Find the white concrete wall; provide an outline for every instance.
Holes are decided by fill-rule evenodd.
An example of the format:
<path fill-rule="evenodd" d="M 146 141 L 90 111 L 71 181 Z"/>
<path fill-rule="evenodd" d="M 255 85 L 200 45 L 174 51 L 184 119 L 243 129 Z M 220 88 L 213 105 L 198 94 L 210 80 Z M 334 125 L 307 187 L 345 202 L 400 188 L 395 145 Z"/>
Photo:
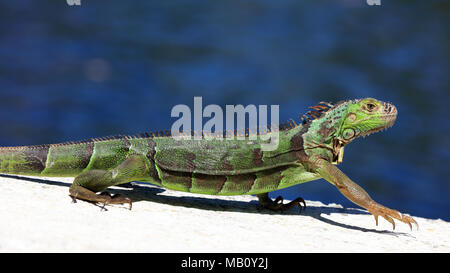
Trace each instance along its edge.
<path fill-rule="evenodd" d="M 68 188 L 73 178 L 62 178 L 36 179 L 29 181 L 12 177 L 0 177 L 0 252 L 18 251 L 23 252 L 103 251 L 188 252 L 450 252 L 450 223 L 443 221 L 414 217 L 419 224 L 419 229 L 410 230 L 408 225 L 396 221 L 396 230 L 392 231 L 392 225 L 380 217 L 378 228 L 375 224 L 374 217 L 363 210 L 351 208 L 347 209 L 335 204 L 325 204 L 306 200 L 308 208 L 299 215 L 297 208 L 280 214 L 260 209 L 254 196 L 218 197 L 163 190 L 154 187 L 114 188 L 109 192 L 127 194 L 134 202 L 132 211 L 121 205 L 108 206 L 106 211 L 101 211 L 100 207 L 81 201 L 74 204 L 68 194 Z"/>

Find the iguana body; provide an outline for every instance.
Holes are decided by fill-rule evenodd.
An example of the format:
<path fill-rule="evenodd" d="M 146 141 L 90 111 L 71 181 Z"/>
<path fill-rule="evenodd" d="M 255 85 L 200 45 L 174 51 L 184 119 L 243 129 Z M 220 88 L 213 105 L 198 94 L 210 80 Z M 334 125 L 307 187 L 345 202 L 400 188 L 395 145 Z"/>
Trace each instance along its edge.
<path fill-rule="evenodd" d="M 280 196 L 274 201 L 268 198 L 268 192 L 322 178 L 334 185 L 351 201 L 365 208 L 377 218 L 379 214 L 395 226 L 393 218 L 409 224 L 417 224 L 413 219 L 381 205 L 372 200 L 366 192 L 351 180 L 334 165 L 342 161 L 343 147 L 354 139 L 392 126 L 396 118 L 396 108 L 390 104 L 369 98 L 367 99 L 341 102 L 334 105 L 323 104 L 313 107 L 313 111 L 307 112 L 310 116 L 299 125 L 295 124 L 279 131 L 279 145 L 274 151 L 265 151 L 260 148 L 263 140 L 210 138 L 196 139 L 177 139 L 166 136 L 144 135 L 132 137 L 118 137 L 95 139 L 87 141 L 58 144 L 0 148 L 0 173 L 52 177 L 75 177 L 69 193 L 73 198 L 106 204 L 119 203 L 131 203 L 129 199 L 121 195 L 111 196 L 107 193 L 95 194 L 111 186 L 136 181 L 146 182 L 170 189 L 188 192 L 215 195 L 233 195 L 256 194 L 261 204 L 269 209 L 284 210 L 304 202 L 301 198 L 284 205 Z"/>

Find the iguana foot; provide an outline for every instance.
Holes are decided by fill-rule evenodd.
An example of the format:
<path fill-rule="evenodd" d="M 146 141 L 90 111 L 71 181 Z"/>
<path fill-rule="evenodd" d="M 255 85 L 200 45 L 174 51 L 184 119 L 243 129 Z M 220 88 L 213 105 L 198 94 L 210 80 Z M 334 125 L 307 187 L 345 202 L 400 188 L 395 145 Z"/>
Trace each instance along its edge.
<path fill-rule="evenodd" d="M 402 214 L 396 210 L 390 209 L 381 205 L 377 203 L 373 202 L 373 203 L 367 206 L 366 209 L 374 216 L 376 223 L 377 226 L 378 224 L 378 216 L 381 216 L 393 225 L 393 229 L 395 230 L 395 223 L 393 219 L 392 218 L 396 219 L 409 225 L 409 226 L 412 231 L 412 223 L 416 225 L 416 226 L 418 230 L 418 225 L 416 221 L 411 217 Z"/>
<path fill-rule="evenodd" d="M 130 211 L 132 208 L 132 203 L 130 199 L 122 195 L 118 194 L 112 195 L 108 192 L 104 192 L 97 194 L 90 190 L 80 186 L 72 185 L 69 191 L 71 198 L 75 204 L 77 199 L 78 199 L 95 203 L 99 203 L 102 204 L 102 210 L 106 208 L 104 207 L 109 204 L 123 204 L 128 203 Z"/>
<path fill-rule="evenodd" d="M 107 197 L 106 198 L 106 200 L 103 204 L 103 208 L 108 204 L 124 204 L 128 203 L 129 205 L 129 210 L 133 209 L 132 208 L 132 204 L 131 200 L 123 195 L 119 194 L 116 194 L 112 195 L 108 192 L 103 192 L 98 195 L 103 196 Z"/>
<path fill-rule="evenodd" d="M 275 211 L 283 211 L 288 210 L 294 206 L 298 206 L 300 213 L 302 209 L 306 208 L 306 204 L 303 198 L 297 198 L 294 200 L 288 203 L 284 204 L 283 202 L 283 198 L 279 195 L 275 200 L 271 200 L 268 195 L 268 193 L 262 193 L 264 194 L 259 194 L 257 195 L 258 199 L 259 202 L 262 207 Z M 303 208 L 302 206 L 301 204 L 303 204 Z"/>

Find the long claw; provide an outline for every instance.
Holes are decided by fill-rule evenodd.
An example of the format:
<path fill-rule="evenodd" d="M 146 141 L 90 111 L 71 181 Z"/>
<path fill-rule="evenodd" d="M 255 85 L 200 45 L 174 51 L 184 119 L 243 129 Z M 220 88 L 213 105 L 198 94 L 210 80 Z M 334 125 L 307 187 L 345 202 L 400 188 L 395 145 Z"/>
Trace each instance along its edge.
<path fill-rule="evenodd" d="M 283 203 L 283 199 L 284 200 L 282 196 L 278 196 L 274 201 L 276 204 Z"/>
<path fill-rule="evenodd" d="M 301 213 L 302 209 L 306 209 L 306 204 L 303 198 L 298 198 L 296 199 L 292 202 L 296 202 L 298 205 L 300 211 Z M 302 202 L 303 206 L 302 208 L 301 204 Z"/>
<path fill-rule="evenodd" d="M 101 211 L 105 210 L 106 211 L 107 211 L 106 206 L 107 205 L 110 203 L 111 199 L 111 195 L 107 192 L 101 192 L 101 193 L 97 195 L 102 196 L 104 196 L 105 197 L 102 203 L 103 205 L 101 207 Z"/>
<path fill-rule="evenodd" d="M 412 225 L 411 223 L 415 224 L 418 230 L 419 226 L 418 223 L 411 217 L 404 215 L 402 215 L 402 221 L 408 224 L 409 225 L 411 230 L 412 230 Z"/>
<path fill-rule="evenodd" d="M 393 230 L 395 230 L 395 223 L 393 219 L 389 216 L 386 215 L 382 217 L 385 219 L 393 225 Z"/>
<path fill-rule="evenodd" d="M 394 218 L 409 225 L 409 226 L 412 231 L 412 223 L 414 223 L 418 228 L 418 225 L 416 221 L 412 218 L 408 216 L 402 214 L 396 210 L 393 210 L 383 206 L 376 203 L 375 203 L 368 209 L 371 214 L 373 214 L 373 215 L 375 219 L 377 227 L 378 225 L 378 216 L 381 216 L 393 225 L 393 230 L 395 230 L 395 222 L 393 218 Z"/>
<path fill-rule="evenodd" d="M 120 194 L 116 194 L 112 196 L 111 197 L 110 203 L 113 204 L 124 204 L 128 203 L 129 205 L 129 210 L 133 209 L 132 208 L 132 201 L 128 198 Z"/>
<path fill-rule="evenodd" d="M 375 219 L 376 225 L 377 227 L 378 225 L 378 215 L 374 214 L 373 215 Z"/>
<path fill-rule="evenodd" d="M 411 231 L 412 231 L 412 227 L 411 222 L 407 221 L 409 222 L 405 222 L 409 225 Z"/>

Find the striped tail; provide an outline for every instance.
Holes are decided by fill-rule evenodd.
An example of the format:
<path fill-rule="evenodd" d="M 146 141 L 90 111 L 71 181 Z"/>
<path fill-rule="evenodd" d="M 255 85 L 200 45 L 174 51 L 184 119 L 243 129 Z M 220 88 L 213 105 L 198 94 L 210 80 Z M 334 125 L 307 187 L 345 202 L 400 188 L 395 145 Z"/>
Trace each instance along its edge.
<path fill-rule="evenodd" d="M 94 146 L 93 142 L 80 143 L 73 144 L 49 144 L 29 146 L 11 147 L 0 147 L 0 173 L 36 176 L 61 177 L 74 177 L 83 171 L 87 166 L 90 160 Z"/>
<path fill-rule="evenodd" d="M 29 175 L 35 176 L 40 175 L 42 171 L 46 168 L 46 163 L 48 152 L 50 145 L 39 145 L 35 146 L 7 147 L 0 147 L 0 173 L 12 174 Z"/>

